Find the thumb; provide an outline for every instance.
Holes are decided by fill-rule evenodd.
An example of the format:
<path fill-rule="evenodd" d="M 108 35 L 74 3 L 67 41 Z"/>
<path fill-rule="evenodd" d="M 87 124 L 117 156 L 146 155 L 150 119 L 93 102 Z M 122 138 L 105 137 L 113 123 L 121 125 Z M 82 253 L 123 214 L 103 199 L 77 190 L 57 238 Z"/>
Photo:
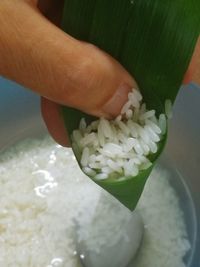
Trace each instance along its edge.
<path fill-rule="evenodd" d="M 0 47 L 0 72 L 5 76 L 18 82 L 35 91 L 41 95 L 57 103 L 69 106 L 74 107 L 88 113 L 99 116 L 115 116 L 120 112 L 121 108 L 126 101 L 129 90 L 136 85 L 133 79 L 121 65 L 111 57 L 94 46 L 77 40 L 66 34 L 49 21 L 34 7 L 29 4 L 30 1 L 3 1 L 0 5 L 0 34 L 1 38 Z"/>

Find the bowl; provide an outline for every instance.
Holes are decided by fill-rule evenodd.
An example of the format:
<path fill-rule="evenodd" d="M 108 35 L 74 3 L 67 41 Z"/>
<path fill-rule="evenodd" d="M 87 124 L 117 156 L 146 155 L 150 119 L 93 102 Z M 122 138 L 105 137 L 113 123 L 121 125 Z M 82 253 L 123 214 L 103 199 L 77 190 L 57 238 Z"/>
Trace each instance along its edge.
<path fill-rule="evenodd" d="M 199 170 L 200 156 L 200 111 L 199 107 L 200 99 L 200 88 L 193 84 L 181 89 L 176 101 L 173 112 L 174 114 L 173 118 L 170 122 L 169 128 L 170 128 L 168 141 L 164 152 L 159 163 L 166 167 L 172 174 L 171 183 L 175 189 L 179 196 L 181 206 L 183 210 L 189 236 L 192 247 L 191 251 L 186 257 L 187 266 L 193 267 L 200 266 L 200 254 L 198 253 L 200 249 L 200 239 L 196 238 L 200 235 L 200 178 Z M 1 92 L 0 101 L 0 151 L 13 144 L 27 137 L 38 137 L 47 133 L 47 131 L 40 114 L 40 103 L 39 96 L 27 90 L 15 83 L 0 77 L 0 88 Z"/>

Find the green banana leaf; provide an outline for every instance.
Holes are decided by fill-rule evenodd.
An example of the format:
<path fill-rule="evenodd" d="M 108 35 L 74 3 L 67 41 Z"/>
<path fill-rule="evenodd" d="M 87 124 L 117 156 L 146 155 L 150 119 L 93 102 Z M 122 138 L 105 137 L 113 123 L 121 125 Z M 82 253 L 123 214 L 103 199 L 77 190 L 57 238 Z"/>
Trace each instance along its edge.
<path fill-rule="evenodd" d="M 174 102 L 189 64 L 196 43 L 200 32 L 200 0 L 194 0 L 128 0 L 66 0 L 64 10 L 62 27 L 64 31 L 81 40 L 90 42 L 107 52 L 118 60 L 133 76 L 137 82 L 142 93 L 144 101 L 149 109 L 155 109 L 158 115 L 164 112 L 164 105 L 166 98 Z M 151 156 L 152 166 L 146 170 L 142 171 L 135 177 L 128 177 L 124 180 L 118 181 L 112 178 L 102 181 L 98 181 L 91 177 L 93 181 L 109 192 L 128 208 L 133 211 L 137 203 L 144 188 L 147 179 L 152 169 L 154 164 L 164 148 L 167 137 L 167 133 L 160 142 L 158 151 L 155 155 Z M 65 122 L 69 135 L 79 126 L 80 118 L 85 117 L 88 123 L 97 118 L 93 117 L 71 108 L 63 107 L 63 114 Z M 73 150 L 78 161 L 80 164 L 80 154 L 74 146 Z"/>

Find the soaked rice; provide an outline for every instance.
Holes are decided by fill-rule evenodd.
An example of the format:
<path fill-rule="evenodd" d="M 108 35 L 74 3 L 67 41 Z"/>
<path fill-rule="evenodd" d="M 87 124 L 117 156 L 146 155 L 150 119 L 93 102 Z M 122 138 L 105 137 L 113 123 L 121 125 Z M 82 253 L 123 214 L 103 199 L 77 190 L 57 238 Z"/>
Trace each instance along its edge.
<path fill-rule="evenodd" d="M 76 255 L 74 221 L 80 226 L 76 234 L 79 240 L 87 240 L 88 246 L 96 251 L 101 250 L 101 246 L 111 246 L 122 238 L 120 229 L 130 218 L 130 212 L 110 195 L 95 184 L 80 171 L 71 150 L 60 147 L 48 138 L 41 140 L 30 140 L 24 141 L 11 148 L 0 156 L 0 266 L 11 267 L 78 267 L 78 260 Z M 169 184 L 168 179 L 169 174 L 164 170 L 157 168 L 153 172 L 147 183 L 137 208 L 142 216 L 145 226 L 144 238 L 135 267 L 184 267 L 183 257 L 190 248 L 182 212 L 179 206 L 178 199 L 174 190 Z"/>
<path fill-rule="evenodd" d="M 171 100 L 166 100 L 165 105 L 165 114 L 161 114 L 157 119 L 155 110 L 148 110 L 145 103 L 142 102 L 142 95 L 138 90 L 134 89 L 128 94 L 128 100 L 122 108 L 119 116 L 113 120 L 109 120 L 102 118 L 94 121 L 88 125 L 83 117 L 80 121 L 79 129 L 74 130 L 71 136 L 72 146 L 76 152 L 81 164 L 83 172 L 97 180 L 104 180 L 110 178 L 114 178 L 120 180 L 138 175 L 139 171 L 149 168 L 152 164 L 150 160 L 149 155 L 157 152 L 160 144 L 167 129 L 167 120 L 171 115 L 171 109 L 172 105 Z M 112 161 L 116 162 L 111 167 L 108 161 Z M 119 160 L 122 164 L 118 164 Z"/>

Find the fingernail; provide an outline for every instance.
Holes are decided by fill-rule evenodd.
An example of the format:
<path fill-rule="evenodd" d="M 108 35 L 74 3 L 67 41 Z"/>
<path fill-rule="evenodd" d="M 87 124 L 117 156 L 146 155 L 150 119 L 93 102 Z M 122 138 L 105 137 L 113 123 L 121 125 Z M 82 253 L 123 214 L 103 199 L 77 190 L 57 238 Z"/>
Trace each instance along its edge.
<path fill-rule="evenodd" d="M 107 114 L 113 116 L 117 116 L 120 112 L 124 104 L 127 102 L 128 98 L 128 93 L 131 91 L 132 87 L 131 87 L 127 84 L 122 84 L 115 92 L 111 99 L 103 106 L 102 111 Z"/>

